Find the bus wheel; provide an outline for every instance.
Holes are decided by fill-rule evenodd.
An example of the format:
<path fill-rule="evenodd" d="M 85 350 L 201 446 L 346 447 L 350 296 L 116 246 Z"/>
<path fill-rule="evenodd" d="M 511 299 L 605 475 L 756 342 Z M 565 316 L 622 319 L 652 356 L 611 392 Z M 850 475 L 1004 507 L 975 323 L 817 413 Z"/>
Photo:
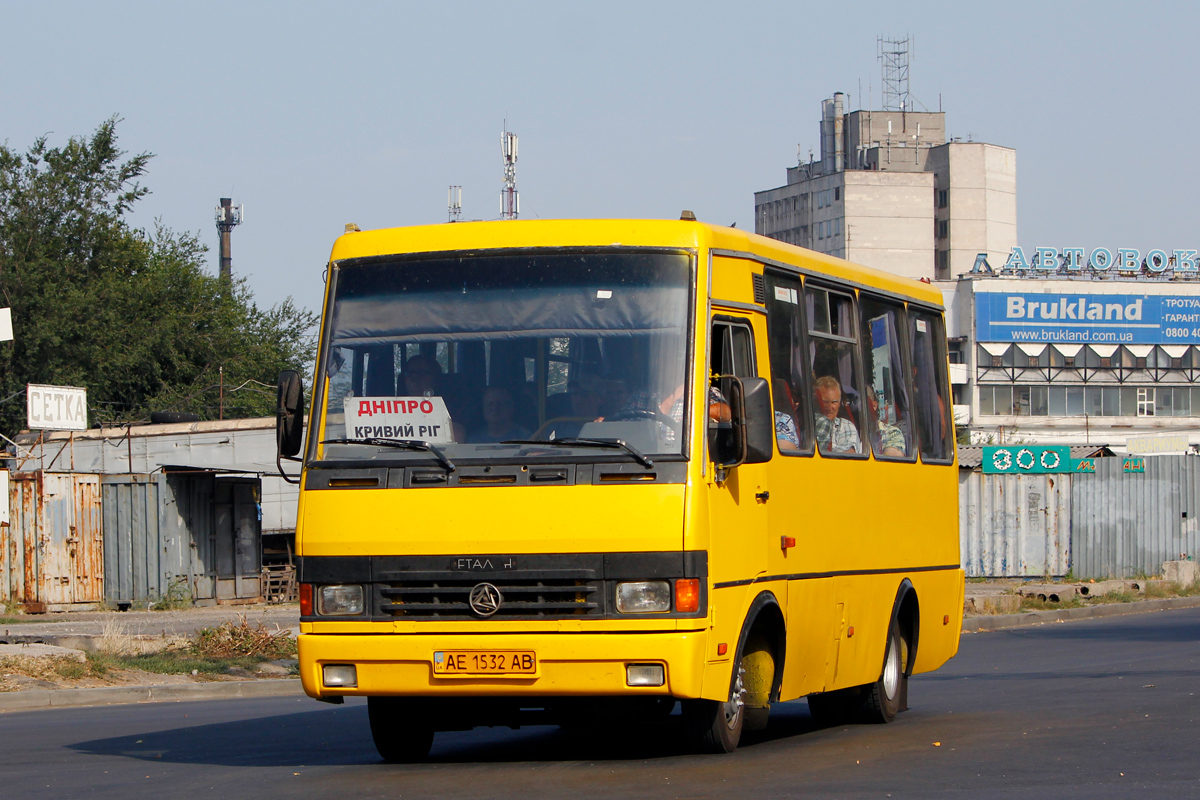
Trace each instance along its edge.
<path fill-rule="evenodd" d="M 861 708 L 863 721 L 871 723 L 889 723 L 894 719 L 900 708 L 903 686 L 907 679 L 905 672 L 908 661 L 908 643 L 900 632 L 894 621 L 890 628 L 886 645 L 884 663 L 880 678 L 873 684 L 869 685 L 864 693 Z"/>
<path fill-rule="evenodd" d="M 732 686 L 729 700 L 724 702 L 701 699 L 683 701 L 683 720 L 689 738 L 698 751 L 710 753 L 730 753 L 737 748 L 744 725 L 745 715 L 743 670 L 739 657 L 737 669 L 737 677 Z"/>
<path fill-rule="evenodd" d="M 429 755 L 434 736 L 434 731 L 425 708 L 408 698 L 394 697 L 368 697 L 368 714 L 371 732 L 378 753 L 386 762 L 401 763 L 424 760 Z"/>

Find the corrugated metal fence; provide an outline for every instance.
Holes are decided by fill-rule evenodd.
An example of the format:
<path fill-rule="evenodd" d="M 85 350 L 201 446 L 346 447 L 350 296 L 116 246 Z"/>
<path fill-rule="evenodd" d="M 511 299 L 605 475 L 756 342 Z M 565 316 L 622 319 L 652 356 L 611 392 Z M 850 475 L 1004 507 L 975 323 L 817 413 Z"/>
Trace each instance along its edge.
<path fill-rule="evenodd" d="M 1127 577 L 1160 573 L 1164 561 L 1200 556 L 1200 530 L 1197 523 L 1200 492 L 1200 458 L 1184 456 L 1157 456 L 1145 458 L 1145 473 L 1123 473 L 1121 458 L 1095 459 L 1096 473 L 1072 476 L 1072 505 L 1076 510 L 1072 527 L 1073 572 L 1080 577 Z"/>
<path fill-rule="evenodd" d="M 969 577 L 1064 575 L 1070 569 L 1078 579 L 1159 574 L 1164 561 L 1200 554 L 1200 457 L 1158 456 L 1145 459 L 1145 473 L 1124 473 L 1122 458 L 1097 458 L 1095 473 L 1044 475 L 986 475 L 978 471 L 960 470 L 960 545 L 962 565 Z"/>
<path fill-rule="evenodd" d="M 1069 475 L 994 475 L 962 470 L 960 474 L 960 558 L 968 576 L 1024 576 L 1065 574 L 1069 567 L 1072 510 Z"/>

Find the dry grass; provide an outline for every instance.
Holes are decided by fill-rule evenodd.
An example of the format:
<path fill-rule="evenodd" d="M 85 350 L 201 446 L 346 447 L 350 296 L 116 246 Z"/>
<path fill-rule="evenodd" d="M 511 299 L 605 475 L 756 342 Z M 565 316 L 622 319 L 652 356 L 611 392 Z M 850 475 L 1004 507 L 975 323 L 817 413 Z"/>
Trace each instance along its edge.
<path fill-rule="evenodd" d="M 126 625 L 115 613 L 105 619 L 104 627 L 95 643 L 98 652 L 116 656 L 134 656 L 188 648 L 191 644 L 190 640 L 182 636 L 146 636 L 130 634 Z"/>
<path fill-rule="evenodd" d="M 106 670 L 90 661 L 63 656 L 0 656 L 0 691 L 11 691 L 20 687 L 12 680 L 12 676 L 21 676 L 54 683 L 64 680 L 77 680 L 85 678 L 102 676 Z"/>
<path fill-rule="evenodd" d="M 266 660 L 294 657 L 297 651 L 297 643 L 288 630 L 276 628 L 273 632 L 261 624 L 251 627 L 244 616 L 239 616 L 239 620 L 227 622 L 216 628 L 207 628 L 199 631 L 191 649 L 195 655 L 208 658 L 243 658 L 248 657 Z"/>

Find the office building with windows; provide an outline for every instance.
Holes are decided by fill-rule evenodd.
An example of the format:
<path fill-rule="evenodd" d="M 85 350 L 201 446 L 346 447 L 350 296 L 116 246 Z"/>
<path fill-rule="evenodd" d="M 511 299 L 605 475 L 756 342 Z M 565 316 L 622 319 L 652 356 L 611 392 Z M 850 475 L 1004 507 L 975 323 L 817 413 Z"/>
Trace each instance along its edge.
<path fill-rule="evenodd" d="M 755 230 L 759 234 L 915 279 L 945 279 L 970 270 L 980 252 L 1001 263 L 1016 243 L 1016 155 L 1013 149 L 985 143 L 947 139 L 944 112 L 846 110 L 843 93 L 822 102 L 819 157 L 787 169 L 787 182 L 783 186 L 755 193 Z"/>
<path fill-rule="evenodd" d="M 969 273 L 954 281 L 936 282 L 945 295 L 956 423 L 968 430 L 972 443 L 1102 443 L 1120 449 L 1127 438 L 1152 434 L 1187 434 L 1192 445 L 1200 445 L 1200 285 L 1195 271 L 1178 269 L 1171 252 L 1195 255 L 1195 251 L 1161 251 L 1163 271 L 1156 272 L 1141 262 L 1126 272 L 1093 269 L 1093 261 L 1074 269 L 1058 254 L 1054 270 L 1031 268 Z"/>

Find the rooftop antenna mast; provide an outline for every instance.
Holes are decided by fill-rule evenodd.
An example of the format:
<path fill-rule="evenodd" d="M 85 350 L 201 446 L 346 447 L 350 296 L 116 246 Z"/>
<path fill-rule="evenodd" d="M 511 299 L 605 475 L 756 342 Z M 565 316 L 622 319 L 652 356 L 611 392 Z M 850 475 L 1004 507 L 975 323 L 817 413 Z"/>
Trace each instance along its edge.
<path fill-rule="evenodd" d="M 910 52 L 911 36 L 901 39 L 886 39 L 880 36 L 877 41 L 878 57 L 881 63 L 882 85 L 882 105 L 884 111 L 912 111 L 909 77 L 910 73 Z"/>
<path fill-rule="evenodd" d="M 244 206 L 240 204 L 235 207 L 231 206 L 231 198 L 221 198 L 218 205 L 215 209 L 215 221 L 220 240 L 220 260 L 219 275 L 222 282 L 228 285 L 231 281 L 232 266 L 231 249 L 231 233 L 234 227 L 242 223 L 244 219 Z"/>
<path fill-rule="evenodd" d="M 448 207 L 449 223 L 460 222 L 462 218 L 462 186 L 450 185 L 448 192 Z"/>
<path fill-rule="evenodd" d="M 516 188 L 515 179 L 515 166 L 518 155 L 518 137 L 507 130 L 506 120 L 502 134 L 502 151 L 504 162 L 504 187 L 502 191 L 501 220 L 516 220 L 519 216 L 519 194 Z"/>

